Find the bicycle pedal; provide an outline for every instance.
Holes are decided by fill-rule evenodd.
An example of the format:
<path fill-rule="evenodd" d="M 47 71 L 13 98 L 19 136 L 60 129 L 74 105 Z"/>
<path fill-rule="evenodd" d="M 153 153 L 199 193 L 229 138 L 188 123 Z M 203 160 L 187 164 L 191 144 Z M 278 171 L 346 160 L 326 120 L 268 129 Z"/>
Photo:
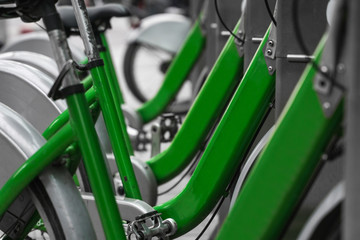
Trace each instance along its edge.
<path fill-rule="evenodd" d="M 128 225 L 127 234 L 129 240 L 151 240 L 154 236 L 161 240 L 166 240 L 170 239 L 170 236 L 174 235 L 177 229 L 177 223 L 172 219 L 168 219 L 162 220 L 161 213 L 155 212 L 150 212 L 146 214 L 136 217 L 136 220 L 132 222 Z"/>
<path fill-rule="evenodd" d="M 181 123 L 181 117 L 172 113 L 165 113 L 161 115 L 160 123 L 161 135 L 161 142 L 171 142 L 175 136 L 178 131 L 179 127 L 179 126 Z"/>

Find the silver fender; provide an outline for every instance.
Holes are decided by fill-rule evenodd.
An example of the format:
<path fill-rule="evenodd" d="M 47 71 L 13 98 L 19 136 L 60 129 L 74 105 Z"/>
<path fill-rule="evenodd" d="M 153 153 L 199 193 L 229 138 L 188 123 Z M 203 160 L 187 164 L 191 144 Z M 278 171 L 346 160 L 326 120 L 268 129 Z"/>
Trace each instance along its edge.
<path fill-rule="evenodd" d="M 1 157 L 0 180 L 0 188 L 4 185 L 11 175 L 31 156 L 46 142 L 38 131 L 26 121 L 18 114 L 5 105 L 0 102 L 0 145 Z M 70 175 L 65 168 L 60 167 L 49 167 L 38 177 L 49 194 L 55 209 L 60 208 L 63 213 L 60 217 L 65 217 L 69 224 L 67 228 L 69 230 L 66 234 L 67 239 L 94 239 L 93 235 L 95 234 L 92 229 L 88 214 L 76 188 L 73 184 L 72 179 Z M 29 191 L 25 189 L 10 207 L 8 211 L 12 212 L 12 214 L 21 213 L 29 207 Z M 1 221 L 11 220 L 11 214 L 5 213 Z M 71 231 L 71 226 L 76 226 L 83 231 Z M 72 205 L 68 207 L 63 207 L 64 203 L 71 203 Z M 23 219 L 27 216 L 18 216 L 26 222 L 29 218 Z"/>
<path fill-rule="evenodd" d="M 52 85 L 54 80 L 46 74 L 37 69 L 19 62 L 4 60 L 0 60 L 0 101 L 7 105 L 26 119 L 40 132 L 44 131 L 59 114 L 66 109 L 65 101 L 61 100 L 55 102 L 48 98 L 47 94 Z"/>
<path fill-rule="evenodd" d="M 34 53 L 36 52 L 22 51 L 16 51 L 14 52 L 9 52 L 1 53 L 0 55 L 0 59 L 5 60 L 11 60 L 23 63 L 31 66 L 38 69 L 43 72 L 47 74 L 54 79 L 58 76 L 59 72 L 56 64 L 54 60 L 42 54 Z M 36 61 L 33 60 L 36 59 Z"/>
<path fill-rule="evenodd" d="M 181 46 L 187 35 L 190 29 L 191 25 L 191 21 L 187 18 L 177 14 L 173 14 L 165 13 L 163 14 L 158 14 L 142 19 L 141 26 L 130 34 L 129 44 L 134 42 L 143 43 L 149 45 L 153 47 L 162 49 L 171 53 L 175 54 Z"/>
<path fill-rule="evenodd" d="M 339 204 L 345 200 L 345 186 L 344 182 L 340 182 L 335 186 L 320 204 L 313 213 L 310 217 L 297 239 L 300 240 L 307 240 L 311 239 L 312 235 L 325 217 L 332 212 L 332 210 L 336 208 Z"/>
<path fill-rule="evenodd" d="M 10 41 L 5 44 L 1 51 L 1 52 L 20 51 L 29 51 L 37 53 L 42 54 L 51 58 L 54 59 L 50 44 L 50 42 L 46 32 L 34 32 L 30 33 L 21 35 Z M 77 47 L 68 40 L 70 49 L 72 53 L 73 59 L 78 62 L 82 61 L 87 58 L 84 53 Z"/>

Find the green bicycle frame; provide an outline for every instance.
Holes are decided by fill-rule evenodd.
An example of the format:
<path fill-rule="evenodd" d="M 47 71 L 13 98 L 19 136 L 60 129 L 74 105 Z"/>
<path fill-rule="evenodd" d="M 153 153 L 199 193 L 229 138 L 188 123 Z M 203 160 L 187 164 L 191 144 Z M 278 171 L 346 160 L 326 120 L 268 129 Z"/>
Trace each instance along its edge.
<path fill-rule="evenodd" d="M 178 223 L 178 229 L 177 236 L 181 235 L 189 230 L 203 219 L 211 210 L 218 200 L 220 196 L 224 194 L 225 189 L 240 163 L 239 159 L 243 157 L 255 133 L 257 128 L 265 114 L 274 95 L 274 78 L 268 74 L 264 57 L 261 50 L 258 50 L 250 67 L 246 73 L 235 94 L 227 110 L 213 136 L 194 174 L 189 183 L 182 193 L 174 199 L 154 208 L 163 214 L 164 218 L 171 217 Z M 0 199 L 9 199 L 11 204 L 11 197 L 16 198 L 16 192 L 12 191 L 4 191 L 4 189 L 10 189 L 14 187 L 13 183 L 18 183 L 20 178 L 24 187 L 32 180 L 24 177 L 32 173 L 36 176 L 39 172 L 35 173 L 33 169 L 29 168 L 28 164 L 34 162 L 30 159 L 18 171 L 5 185 L 0 191 Z M 59 141 L 67 146 L 70 141 L 65 143 L 64 139 L 59 140 L 57 136 L 65 130 L 61 129 L 51 138 L 46 145 L 52 143 L 53 148 L 58 147 Z M 49 164 L 49 156 L 42 159 L 35 159 L 39 162 Z M 0 210 L 0 214 L 4 213 L 8 206 L 1 205 Z M 265 44 L 267 39 L 266 35 L 261 46 Z M 57 154 L 59 154 L 65 149 L 59 149 Z M 233 131 L 234 127 L 238 127 L 238 131 Z M 70 127 L 67 127 L 67 131 L 71 131 Z M 72 132 L 68 132 L 62 135 L 69 134 Z"/>
<path fill-rule="evenodd" d="M 138 109 L 137 112 L 143 123 L 148 123 L 153 120 L 162 113 L 175 97 L 178 92 L 185 81 L 195 63 L 201 54 L 206 40 L 201 28 L 201 18 L 195 22 L 195 23 L 183 45 L 174 59 L 165 75 L 163 84 L 155 96 Z M 105 70 L 110 79 L 111 91 L 112 91 L 115 103 L 124 103 L 124 100 L 117 79 L 109 48 L 106 37 L 104 33 L 100 33 L 100 37 L 104 48 L 104 52 L 100 52 L 101 56 L 105 63 Z"/>
<path fill-rule="evenodd" d="M 330 118 L 326 118 L 324 114 L 316 93 L 313 88 L 313 81 L 316 71 L 311 64 L 309 64 L 276 124 L 276 129 L 252 170 L 231 212 L 225 222 L 217 239 L 239 239 L 239 235 L 245 239 L 278 239 L 295 208 L 306 186 L 314 173 L 322 155 L 333 134 L 339 127 L 342 118 L 343 102 L 338 106 L 336 111 Z M 325 36 L 320 43 L 315 55 L 318 63 L 325 43 Z"/>
<path fill-rule="evenodd" d="M 172 178 L 182 171 L 191 161 L 196 153 L 203 143 L 209 131 L 223 111 L 230 98 L 241 79 L 243 72 L 243 57 L 239 55 L 238 49 L 234 37 L 230 37 L 197 97 L 188 113 L 186 118 L 183 124 L 173 140 L 170 147 L 147 162 L 154 173 L 159 184 L 164 183 Z M 240 19 L 234 31 L 237 32 L 241 21 Z"/>
<path fill-rule="evenodd" d="M 207 216 L 216 204 L 222 195 L 226 194 L 225 190 L 244 158 L 253 138 L 255 137 L 257 130 L 269 109 L 274 97 L 275 87 L 275 77 L 269 75 L 262 49 L 266 43 L 268 38 L 268 31 L 265 36 L 251 63 L 237 89 L 227 109 L 213 135 L 197 167 L 185 189 L 175 198 L 155 208 L 165 218 L 172 218 L 176 221 L 178 228 L 175 238 L 190 230 Z"/>
<path fill-rule="evenodd" d="M 108 82 L 116 111 L 121 125 L 122 130 L 122 134 L 124 137 L 129 154 L 130 155 L 134 155 L 133 149 L 131 143 L 130 138 L 127 132 L 126 122 L 122 111 L 121 106 L 124 102 L 121 91 L 119 83 L 115 71 L 110 52 L 106 38 L 104 33 L 100 33 L 100 40 L 102 45 L 104 49 L 100 51 L 100 56 L 104 62 L 104 68 L 107 76 Z"/>
<path fill-rule="evenodd" d="M 175 97 L 178 92 L 185 81 L 192 68 L 202 52 L 205 41 L 205 37 L 202 31 L 201 26 L 201 19 L 198 19 L 195 23 L 191 31 L 177 55 L 175 57 L 166 73 L 163 84 L 155 96 L 138 109 L 137 111 L 141 118 L 144 123 L 147 123 L 154 119 L 162 113 Z"/>
<path fill-rule="evenodd" d="M 243 57 L 239 55 L 235 41 L 232 36 L 228 41 L 204 85 L 188 114 L 180 130 L 171 144 L 169 148 L 152 159 L 147 162 L 153 171 L 156 178 L 159 184 L 164 183 L 175 176 L 187 166 L 205 140 L 211 126 L 215 124 L 216 120 L 220 115 L 225 107 L 236 87 L 240 81 L 243 73 L 242 67 L 243 63 Z M 68 116 L 65 110 L 50 126 L 43 135 L 47 136 L 57 131 L 62 125 L 66 123 Z M 96 96 L 93 88 L 90 88 L 86 94 L 89 104 L 95 101 Z M 234 32 L 237 32 L 241 19 L 235 28 Z"/>
<path fill-rule="evenodd" d="M 127 147 L 126 141 L 123 135 L 123 127 L 114 103 L 111 93 L 111 88 L 106 76 L 105 71 L 103 65 L 95 68 L 91 69 L 91 73 L 93 78 L 94 84 L 96 91 L 100 104 L 104 118 L 105 124 L 108 131 L 109 136 L 115 157 L 116 164 L 117 164 L 121 179 L 123 183 L 125 192 L 128 197 L 132 198 L 141 199 L 141 195 L 130 159 L 129 153 Z"/>

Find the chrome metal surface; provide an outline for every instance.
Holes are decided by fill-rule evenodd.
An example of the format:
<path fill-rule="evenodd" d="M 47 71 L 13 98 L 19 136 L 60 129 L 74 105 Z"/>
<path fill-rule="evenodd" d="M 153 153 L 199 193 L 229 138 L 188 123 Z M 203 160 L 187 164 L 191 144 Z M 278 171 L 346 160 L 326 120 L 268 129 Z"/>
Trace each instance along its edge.
<path fill-rule="evenodd" d="M 313 60 L 314 58 L 314 56 L 310 56 L 302 54 L 288 54 L 286 57 L 289 62 L 298 62 L 307 63 Z"/>
<path fill-rule="evenodd" d="M 258 37 L 254 37 L 251 39 L 253 43 L 259 43 L 257 44 L 262 43 L 260 42 L 264 39 Z"/>

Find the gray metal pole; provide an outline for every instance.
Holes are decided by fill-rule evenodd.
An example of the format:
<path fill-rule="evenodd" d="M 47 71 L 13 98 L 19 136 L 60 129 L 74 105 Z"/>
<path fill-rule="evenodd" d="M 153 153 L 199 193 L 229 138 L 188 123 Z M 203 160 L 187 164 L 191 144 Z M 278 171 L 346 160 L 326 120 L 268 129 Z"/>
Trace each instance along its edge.
<path fill-rule="evenodd" d="M 271 22 L 270 18 L 263 0 L 247 0 L 245 11 L 244 19 L 245 29 L 244 62 L 244 71 L 248 67 L 262 39 L 268 27 Z M 272 9 L 275 6 L 276 0 L 269 0 L 268 2 Z"/>
<path fill-rule="evenodd" d="M 292 5 L 295 0 L 278 0 L 277 17 L 277 37 L 276 60 L 276 99 L 275 103 L 276 117 L 280 115 L 303 71 L 306 65 L 303 61 L 288 60 L 288 55 L 292 55 L 305 54 L 300 48 L 294 32 L 293 21 Z M 326 11 L 328 0 L 320 0 L 316 1 L 310 0 L 300 0 L 298 12 L 300 27 L 302 36 L 309 51 L 313 52 L 324 32 L 326 28 Z"/>
<path fill-rule="evenodd" d="M 360 48 L 359 44 L 360 34 L 360 30 L 359 26 L 360 20 L 360 0 L 349 0 L 349 12 L 350 12 L 348 20 L 348 44 L 346 61 L 348 85 L 346 107 L 346 144 L 346 163 L 345 170 L 346 192 L 346 197 L 344 211 L 345 215 L 344 219 L 344 239 L 349 240 L 359 239 L 360 233 L 360 157 L 360 106 L 360 69 L 359 64 Z"/>

